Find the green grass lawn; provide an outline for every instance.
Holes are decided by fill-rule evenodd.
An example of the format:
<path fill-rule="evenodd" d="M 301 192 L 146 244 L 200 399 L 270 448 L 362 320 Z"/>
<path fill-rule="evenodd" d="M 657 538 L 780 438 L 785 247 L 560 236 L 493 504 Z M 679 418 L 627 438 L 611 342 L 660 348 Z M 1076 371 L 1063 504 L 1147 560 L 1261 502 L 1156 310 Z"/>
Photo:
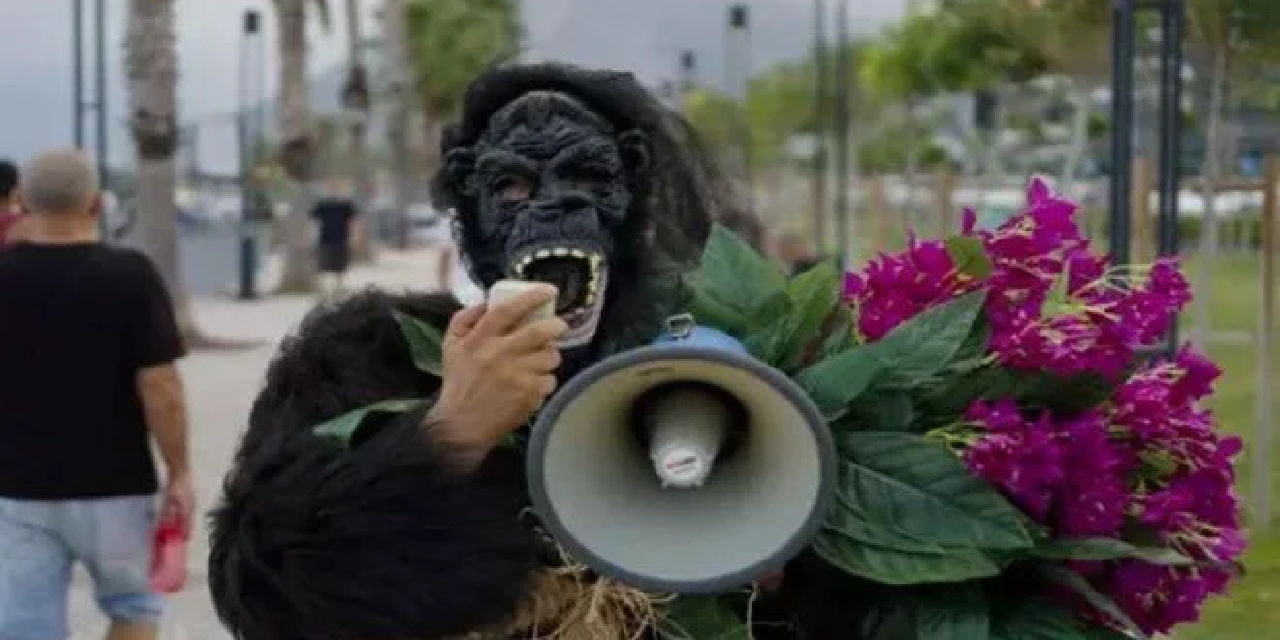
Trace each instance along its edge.
<path fill-rule="evenodd" d="M 1267 531 L 1250 530 L 1250 546 L 1245 559 L 1246 575 L 1236 583 L 1228 596 L 1215 599 L 1208 605 L 1203 623 L 1177 630 L 1177 640 L 1259 640 L 1280 635 L 1280 550 L 1280 522 Z M 1239 487 L 1242 498 L 1248 506 L 1252 472 L 1250 444 L 1256 428 L 1257 364 L 1260 356 L 1252 344 L 1215 344 L 1210 347 L 1211 354 L 1225 371 L 1211 403 L 1224 429 L 1244 436 L 1247 447 L 1239 462 Z M 1261 287 L 1258 256 L 1220 257 L 1212 287 L 1213 329 L 1221 331 L 1244 331 L 1256 335 Z M 1269 395 L 1274 407 L 1280 408 L 1280 380 L 1276 380 Z M 1280 496 L 1280 475 L 1273 467 L 1270 480 L 1275 496 Z M 1270 356 L 1272 363 L 1280 363 L 1280 349 L 1274 349 Z M 1280 460 L 1280 436 L 1274 440 L 1276 460 Z M 1191 318 L 1185 317 L 1183 325 L 1189 328 Z M 1193 274 L 1193 265 L 1187 264 L 1187 272 Z"/>

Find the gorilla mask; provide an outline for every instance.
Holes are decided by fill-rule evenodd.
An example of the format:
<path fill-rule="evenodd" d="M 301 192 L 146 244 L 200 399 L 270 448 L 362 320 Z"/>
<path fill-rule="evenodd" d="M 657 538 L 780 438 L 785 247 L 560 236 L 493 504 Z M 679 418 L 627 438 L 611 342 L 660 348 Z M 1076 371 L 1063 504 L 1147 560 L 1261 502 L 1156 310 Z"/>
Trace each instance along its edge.
<path fill-rule="evenodd" d="M 647 156 L 645 134 L 633 130 L 618 135 L 612 125 L 563 92 L 535 91 L 521 96 L 492 116 L 488 129 L 469 153 L 474 157 L 474 188 L 479 207 L 474 222 L 480 239 L 478 249 L 489 260 L 475 261 L 486 287 L 499 277 L 548 282 L 557 286 L 560 292 L 555 312 L 571 326 L 560 346 L 570 348 L 584 345 L 592 340 L 603 313 L 611 265 L 616 258 L 614 238 L 625 224 L 633 196 L 628 177 L 643 172 Z"/>
<path fill-rule="evenodd" d="M 454 210 L 456 232 L 463 257 L 473 278 L 486 289 L 502 278 L 549 282 L 560 290 L 555 312 L 571 326 L 559 345 L 567 350 L 591 344 L 605 326 L 623 324 L 620 315 L 635 315 L 618 301 L 629 296 L 638 302 L 658 264 L 691 263 L 696 257 L 709 232 L 715 191 L 709 187 L 714 171 L 677 115 L 653 98 L 630 74 L 588 70 L 550 63 L 492 70 L 472 84 L 465 98 L 462 121 L 445 130 L 442 148 L 443 166 L 433 182 L 436 203 Z"/>

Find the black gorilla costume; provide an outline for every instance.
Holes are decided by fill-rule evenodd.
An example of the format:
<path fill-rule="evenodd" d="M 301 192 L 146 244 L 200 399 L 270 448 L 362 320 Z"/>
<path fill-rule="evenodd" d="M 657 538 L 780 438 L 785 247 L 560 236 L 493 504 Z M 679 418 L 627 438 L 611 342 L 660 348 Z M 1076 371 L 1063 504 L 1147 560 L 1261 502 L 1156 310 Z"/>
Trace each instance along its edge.
<path fill-rule="evenodd" d="M 385 398 L 430 396 L 441 382 L 415 369 L 393 314 L 394 309 L 442 328 L 459 305 L 443 294 L 390 294 L 371 291 L 313 310 L 271 363 L 213 520 L 209 581 L 217 613 L 240 640 L 425 640 L 468 637 L 609 640 L 632 637 L 633 628 L 586 614 L 603 581 L 576 570 L 544 540 L 529 516 L 519 449 L 496 449 L 474 473 L 455 472 L 445 448 L 429 438 L 422 411 L 383 417 L 347 448 L 311 433 L 315 424 Z M 556 312 L 570 322 L 561 379 L 608 354 L 650 342 L 682 302 L 681 275 L 695 263 L 715 218 L 726 209 L 726 188 L 685 122 L 653 98 L 630 74 L 548 64 L 494 69 L 477 79 L 466 94 L 461 121 L 444 132 L 441 170 L 432 183 L 436 202 L 456 211 L 456 232 L 471 275 L 485 287 L 509 277 L 551 281 L 561 288 Z M 863 586 L 805 554 L 789 565 L 781 586 L 752 605 L 760 640 L 857 638 Z"/>

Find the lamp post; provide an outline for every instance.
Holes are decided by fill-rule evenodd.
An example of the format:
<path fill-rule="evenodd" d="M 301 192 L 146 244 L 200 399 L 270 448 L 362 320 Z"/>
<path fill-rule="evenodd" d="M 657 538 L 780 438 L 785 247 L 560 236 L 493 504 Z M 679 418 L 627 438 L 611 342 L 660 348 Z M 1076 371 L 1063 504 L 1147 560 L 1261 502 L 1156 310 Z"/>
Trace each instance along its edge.
<path fill-rule="evenodd" d="M 851 65 L 848 26 L 848 0 L 838 0 L 836 16 L 835 107 L 836 156 L 835 161 L 835 220 L 839 245 L 839 256 L 844 271 L 851 269 L 854 260 L 850 248 L 852 242 L 851 215 L 849 199 L 850 157 L 850 97 Z"/>
<path fill-rule="evenodd" d="M 745 200 L 748 208 L 753 208 L 754 196 L 754 170 L 752 152 L 752 134 L 747 117 L 747 105 L 750 74 L 750 50 L 749 9 L 747 5 L 739 3 L 729 6 L 728 36 L 726 45 L 726 69 L 728 73 L 728 84 L 738 102 L 738 127 L 740 138 L 740 153 L 745 186 Z"/>
<path fill-rule="evenodd" d="M 1124 266 L 1131 262 L 1132 218 L 1131 204 L 1135 81 L 1134 77 L 1136 16 L 1138 9 L 1155 9 L 1160 15 L 1159 131 L 1157 251 L 1158 256 L 1176 255 L 1179 251 L 1177 230 L 1179 189 L 1181 174 L 1183 51 L 1186 0 L 1112 0 L 1112 115 L 1110 213 L 1109 228 L 1111 251 L 1116 263 Z M 1173 322 L 1163 345 L 1156 348 L 1156 353 L 1173 356 L 1178 348 L 1177 323 Z"/>
<path fill-rule="evenodd" d="M 826 104 L 829 76 L 827 66 L 826 35 L 826 0 L 814 0 L 814 44 L 813 48 L 814 66 L 813 126 L 814 142 L 812 185 L 812 194 L 814 249 L 821 254 L 828 243 L 825 230 L 826 214 L 826 206 L 828 146 L 828 127 L 829 119 L 826 112 Z"/>
<path fill-rule="evenodd" d="M 677 102 L 681 110 L 685 109 L 687 105 L 687 100 L 695 85 L 696 81 L 696 56 L 693 50 L 682 50 L 680 54 L 680 64 L 678 82 L 676 89 L 677 98 Z"/>
<path fill-rule="evenodd" d="M 264 210 L 265 198 L 257 175 L 253 147 L 261 137 L 263 129 L 260 113 L 263 107 L 263 55 L 259 13 L 254 10 L 246 10 L 243 17 L 239 67 L 239 112 L 237 116 L 241 207 L 238 250 L 239 256 L 238 300 L 255 300 L 258 296 L 256 289 L 257 251 L 256 236 L 260 221 L 271 212 Z"/>
<path fill-rule="evenodd" d="M 105 29 L 106 15 L 105 0 L 96 0 L 94 17 L 95 97 L 93 102 L 86 102 L 84 92 L 84 25 L 85 9 L 83 0 L 72 0 L 72 90 L 73 141 L 76 147 L 82 149 L 86 146 L 86 134 L 84 124 L 85 112 L 92 109 L 95 113 L 95 153 L 102 187 L 107 188 L 108 167 L 108 146 L 106 76 Z M 108 218 L 103 214 L 98 220 L 100 236 L 104 241 L 109 237 Z"/>

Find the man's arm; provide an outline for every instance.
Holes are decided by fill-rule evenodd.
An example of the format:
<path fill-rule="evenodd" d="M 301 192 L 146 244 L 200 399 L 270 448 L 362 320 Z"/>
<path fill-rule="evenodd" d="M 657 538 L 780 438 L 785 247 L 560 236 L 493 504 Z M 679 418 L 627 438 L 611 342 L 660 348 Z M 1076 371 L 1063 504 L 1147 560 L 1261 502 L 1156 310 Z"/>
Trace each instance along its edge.
<path fill-rule="evenodd" d="M 135 372 L 135 387 L 143 407 L 146 426 L 156 440 L 168 474 L 169 481 L 188 476 L 190 471 L 187 419 L 183 383 L 175 362 L 185 354 L 185 347 L 177 324 L 175 310 L 163 280 L 149 259 L 140 256 L 141 265 L 134 281 L 139 287 L 134 303 L 130 345 Z"/>
<path fill-rule="evenodd" d="M 183 382 L 179 371 L 173 362 L 140 369 L 136 375 L 136 387 L 143 406 L 146 424 L 156 441 L 165 466 L 170 477 L 188 475 L 190 470 L 187 417 Z"/>

